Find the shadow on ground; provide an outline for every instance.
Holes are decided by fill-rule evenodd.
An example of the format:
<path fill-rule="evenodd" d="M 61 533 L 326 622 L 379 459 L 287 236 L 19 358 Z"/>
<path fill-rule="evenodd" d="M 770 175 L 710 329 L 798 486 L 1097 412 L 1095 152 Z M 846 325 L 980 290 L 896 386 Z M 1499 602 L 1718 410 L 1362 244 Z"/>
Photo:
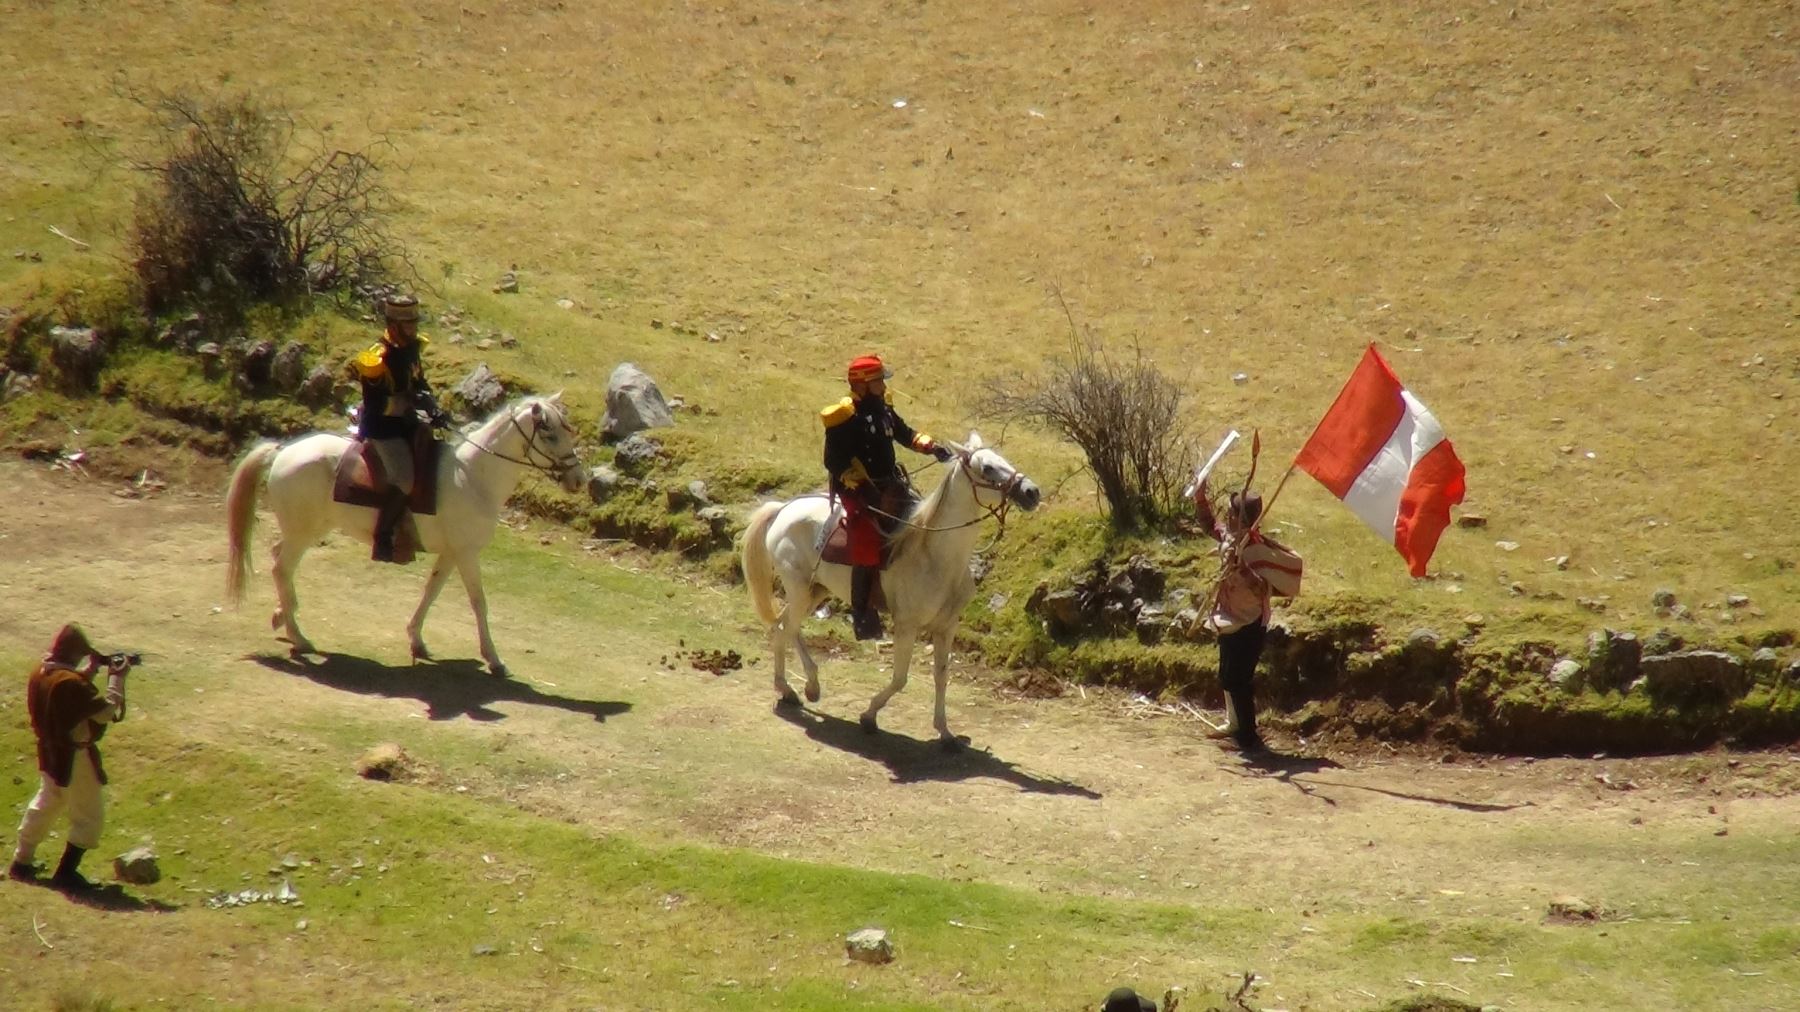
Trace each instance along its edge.
<path fill-rule="evenodd" d="M 1338 804 L 1335 800 L 1318 792 L 1319 786 L 1366 791 L 1395 798 L 1442 806 L 1472 813 L 1499 813 L 1532 806 L 1532 802 L 1502 803 L 1477 802 L 1418 793 L 1401 791 L 1371 785 L 1313 778 L 1295 779 L 1300 775 L 1344 768 L 1331 758 L 1286 754 L 1270 750 L 1242 756 L 1240 767 L 1227 766 L 1225 771 L 1241 776 L 1277 781 L 1293 787 L 1305 795 L 1333 807 Z"/>
<path fill-rule="evenodd" d="M 1003 781 L 1029 793 L 1063 794 L 1095 799 L 1102 797 L 1100 793 L 1062 778 L 1036 776 L 985 750 L 968 748 L 958 752 L 946 752 L 936 739 L 922 740 L 884 730 L 870 735 L 856 722 L 805 708 L 777 705 L 774 711 L 782 719 L 802 729 L 814 741 L 886 766 L 894 783 L 930 781 L 952 782 L 983 778 Z"/>
<path fill-rule="evenodd" d="M 269 654 L 254 654 L 248 658 L 273 671 L 302 676 L 329 688 L 365 694 L 418 700 L 426 705 L 430 720 L 447 720 L 463 717 L 479 721 L 503 720 L 505 714 L 491 708 L 491 704 L 512 702 L 553 707 L 591 715 L 597 723 L 630 710 L 633 704 L 617 701 L 582 700 L 539 691 L 533 684 L 489 674 L 478 659 L 421 662 L 402 666 L 392 666 L 349 654 L 329 654 L 317 660 Z"/>

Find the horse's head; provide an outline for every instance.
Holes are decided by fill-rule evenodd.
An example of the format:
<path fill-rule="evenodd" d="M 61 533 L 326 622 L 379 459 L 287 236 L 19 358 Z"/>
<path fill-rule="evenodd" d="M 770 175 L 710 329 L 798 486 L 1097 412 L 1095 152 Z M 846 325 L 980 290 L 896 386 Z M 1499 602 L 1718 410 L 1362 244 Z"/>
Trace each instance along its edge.
<path fill-rule="evenodd" d="M 971 431 L 966 444 L 956 447 L 959 463 L 970 481 L 977 501 L 990 510 L 997 509 L 1009 501 L 1027 511 L 1034 510 L 1041 500 L 1041 492 L 1038 486 L 1010 463 L 996 450 L 985 445 L 978 433 Z"/>
<path fill-rule="evenodd" d="M 560 391 L 547 397 L 530 397 L 519 403 L 513 410 L 513 421 L 525 435 L 526 444 L 525 457 L 528 463 L 556 479 L 565 491 L 575 492 L 584 487 L 588 479 L 587 469 L 581 464 L 575 452 L 577 433 L 571 422 Z"/>

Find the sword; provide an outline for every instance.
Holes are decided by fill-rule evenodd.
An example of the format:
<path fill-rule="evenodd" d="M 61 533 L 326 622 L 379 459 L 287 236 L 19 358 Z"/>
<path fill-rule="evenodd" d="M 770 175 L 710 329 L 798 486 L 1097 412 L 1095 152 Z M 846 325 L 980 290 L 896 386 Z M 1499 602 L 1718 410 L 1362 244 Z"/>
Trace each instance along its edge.
<path fill-rule="evenodd" d="M 1233 428 L 1227 434 L 1220 445 L 1196 471 L 1193 479 L 1183 491 L 1183 498 L 1192 498 L 1198 491 L 1201 485 L 1226 453 L 1240 437 L 1240 433 Z"/>

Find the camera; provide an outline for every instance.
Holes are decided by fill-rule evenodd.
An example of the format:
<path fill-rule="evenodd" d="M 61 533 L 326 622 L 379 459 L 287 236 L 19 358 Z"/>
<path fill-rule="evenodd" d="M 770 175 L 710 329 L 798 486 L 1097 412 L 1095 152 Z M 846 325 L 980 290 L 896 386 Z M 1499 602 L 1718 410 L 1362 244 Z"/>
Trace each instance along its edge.
<path fill-rule="evenodd" d="M 116 652 L 106 656 L 107 663 L 113 667 L 131 667 L 140 665 L 142 661 L 141 654 L 133 652 Z"/>

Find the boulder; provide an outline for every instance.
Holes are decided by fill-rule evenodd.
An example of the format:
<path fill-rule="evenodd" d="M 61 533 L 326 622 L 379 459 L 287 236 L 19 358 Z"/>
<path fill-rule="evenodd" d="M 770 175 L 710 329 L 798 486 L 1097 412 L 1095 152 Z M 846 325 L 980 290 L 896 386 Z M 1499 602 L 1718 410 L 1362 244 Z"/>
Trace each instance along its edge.
<path fill-rule="evenodd" d="M 134 884 L 152 884 L 160 880 L 160 871 L 154 851 L 148 847 L 138 847 L 114 858 L 114 874 L 119 880 Z"/>
<path fill-rule="evenodd" d="M 335 398 L 336 388 L 336 374 L 330 367 L 321 364 L 312 368 L 295 392 L 296 399 L 303 404 L 317 408 L 331 402 Z"/>
<path fill-rule="evenodd" d="M 602 465 L 591 469 L 588 485 L 588 490 L 591 500 L 597 504 L 605 503 L 618 489 L 624 479 L 617 470 L 609 466 Z"/>
<path fill-rule="evenodd" d="M 156 336 L 156 343 L 162 346 L 183 350 L 191 350 L 199 341 L 204 331 L 203 319 L 197 314 L 191 314 L 181 319 L 171 322 L 161 329 Z"/>
<path fill-rule="evenodd" d="M 1574 693 L 1581 689 L 1582 664 L 1572 659 L 1564 658 L 1557 661 L 1552 667 L 1547 677 L 1550 683 L 1567 692 Z"/>
<path fill-rule="evenodd" d="M 662 393 L 653 380 L 635 365 L 628 362 L 616 367 L 609 380 L 606 398 L 606 417 L 602 427 L 604 435 L 615 440 L 647 429 L 674 425 L 674 418 Z"/>
<path fill-rule="evenodd" d="M 1678 601 L 1673 591 L 1665 588 L 1660 588 L 1653 593 L 1651 601 L 1653 608 L 1663 609 L 1672 608 Z"/>
<path fill-rule="evenodd" d="M 261 340 L 250 345 L 245 352 L 238 373 L 240 382 L 250 390 L 259 390 L 268 387 L 272 381 L 273 365 L 276 354 L 276 347 L 273 341 Z"/>
<path fill-rule="evenodd" d="M 306 347 L 296 341 L 289 341 L 276 352 L 271 367 L 271 382 L 276 391 L 286 394 L 293 394 L 298 390 L 306 375 L 305 361 L 306 355 Z"/>
<path fill-rule="evenodd" d="M 1599 691 L 1622 690 L 1638 677 L 1643 650 L 1642 645 L 1634 633 L 1602 629 L 1590 633 L 1588 640 L 1588 683 Z"/>
<path fill-rule="evenodd" d="M 1140 644 L 1153 645 L 1161 642 L 1171 629 L 1171 620 L 1161 607 L 1154 605 L 1146 605 L 1138 611 L 1136 618 L 1135 633 Z"/>
<path fill-rule="evenodd" d="M 894 958 L 894 948 L 888 933 L 883 929 L 871 927 L 853 932 L 846 937 L 846 956 L 851 960 L 875 964 L 883 964 L 891 962 Z"/>
<path fill-rule="evenodd" d="M 504 385 L 485 363 L 480 363 L 456 386 L 455 393 L 475 416 L 488 416 L 503 404 L 507 395 Z"/>
<path fill-rule="evenodd" d="M 67 389 L 81 391 L 91 390 L 95 385 L 105 357 L 104 343 L 94 328 L 55 326 L 50 329 L 50 357 Z"/>
<path fill-rule="evenodd" d="M 1163 599 L 1167 581 L 1166 574 L 1143 555 L 1135 555 L 1128 561 L 1125 572 L 1130 582 L 1131 594 L 1146 601 L 1155 601 Z"/>
<path fill-rule="evenodd" d="M 1046 594 L 1041 605 L 1041 616 L 1050 623 L 1053 631 L 1060 632 L 1077 632 L 1083 625 L 1082 609 L 1079 596 L 1074 589 L 1063 589 Z"/>
<path fill-rule="evenodd" d="M 216 378 L 220 371 L 223 362 L 224 354 L 223 349 L 219 343 L 210 341 L 202 343 L 195 348 L 195 354 L 201 361 L 203 374 L 208 378 Z"/>
<path fill-rule="evenodd" d="M 36 377 L 30 374 L 19 372 L 8 372 L 0 383 L 0 404 L 33 392 L 37 386 Z"/>
<path fill-rule="evenodd" d="M 1770 647 L 1758 648 L 1751 656 L 1747 666 L 1756 681 L 1760 683 L 1773 682 L 1775 674 L 1779 666 L 1779 656 L 1776 650 Z"/>
<path fill-rule="evenodd" d="M 1641 666 L 1649 695 L 1657 702 L 1676 706 L 1727 702 L 1741 697 L 1750 687 L 1751 679 L 1743 664 L 1736 658 L 1723 652 L 1696 650 L 1642 657 Z"/>
<path fill-rule="evenodd" d="M 661 443 L 642 434 L 638 433 L 626 438 L 618 444 L 615 450 L 614 462 L 620 471 L 628 475 L 641 476 L 654 466 L 661 453 Z"/>
<path fill-rule="evenodd" d="M 395 743 L 388 742 L 375 745 L 358 760 L 357 771 L 362 778 L 380 781 L 395 781 L 405 779 L 410 766 L 410 759 L 402 747 Z"/>

